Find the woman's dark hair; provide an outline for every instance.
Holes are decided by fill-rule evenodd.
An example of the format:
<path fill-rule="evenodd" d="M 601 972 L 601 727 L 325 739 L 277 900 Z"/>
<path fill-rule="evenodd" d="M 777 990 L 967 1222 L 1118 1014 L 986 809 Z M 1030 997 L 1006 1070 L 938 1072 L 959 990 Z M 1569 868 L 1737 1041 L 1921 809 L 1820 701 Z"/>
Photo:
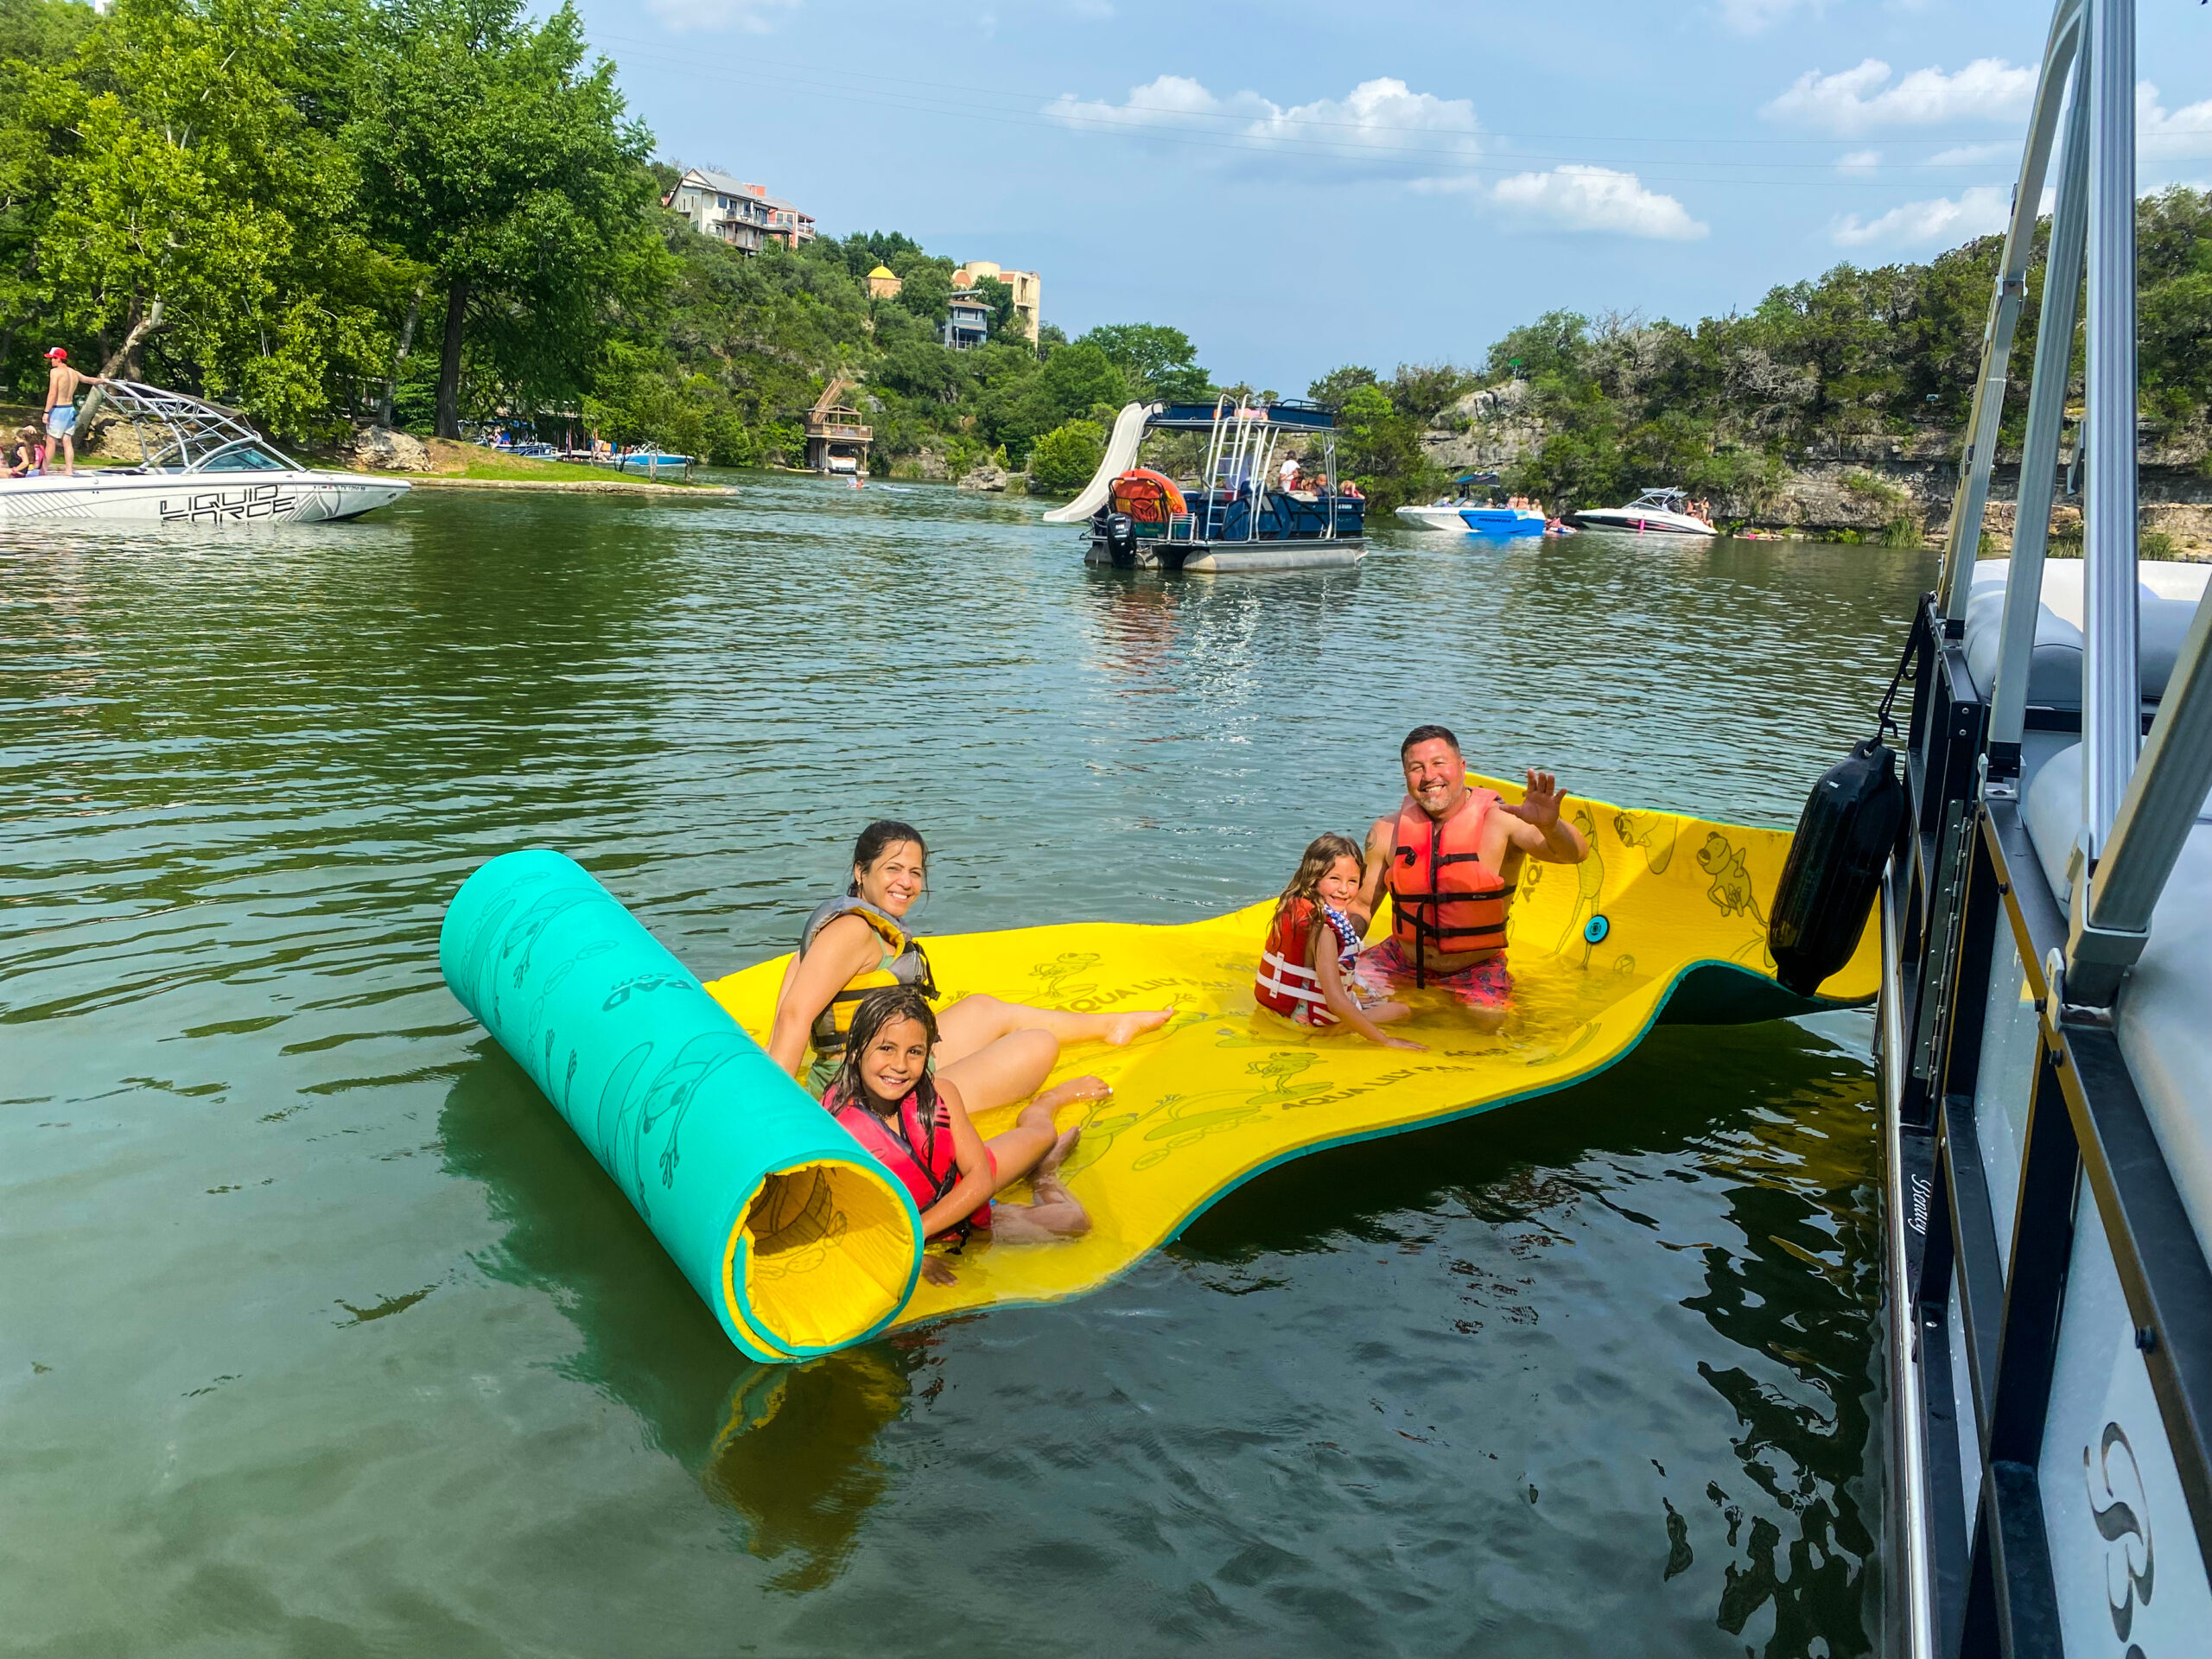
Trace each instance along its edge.
<path fill-rule="evenodd" d="M 1417 727 L 1408 733 L 1401 746 L 1402 761 L 1412 747 L 1427 741 L 1440 739 L 1447 743 L 1455 753 L 1464 753 L 1459 742 L 1452 732 L 1440 724 L 1425 724 Z"/>
<path fill-rule="evenodd" d="M 904 821 L 880 819 L 869 823 L 855 840 L 851 862 L 855 870 L 869 868 L 890 846 L 909 841 L 921 849 L 925 868 L 928 848 L 919 830 Z M 856 878 L 849 884 L 848 897 L 859 897 L 860 885 Z"/>
<path fill-rule="evenodd" d="M 861 1083 L 861 1058 L 887 1027 L 901 1020 L 918 1020 L 932 1052 L 938 1046 L 938 1015 L 918 988 L 909 984 L 879 984 L 852 1010 L 852 1027 L 845 1034 L 845 1053 L 822 1099 L 836 1095 L 838 1101 L 868 1104 L 868 1084 Z M 913 1089 L 914 1101 L 935 1135 L 938 1119 L 938 1083 L 926 1070 Z"/>

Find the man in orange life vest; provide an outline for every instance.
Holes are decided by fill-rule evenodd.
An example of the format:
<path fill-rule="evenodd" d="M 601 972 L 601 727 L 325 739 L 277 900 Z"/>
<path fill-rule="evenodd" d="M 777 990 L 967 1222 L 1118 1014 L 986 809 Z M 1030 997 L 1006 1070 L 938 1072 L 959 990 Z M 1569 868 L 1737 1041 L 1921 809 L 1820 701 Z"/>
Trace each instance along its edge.
<path fill-rule="evenodd" d="M 1565 798 L 1552 773 L 1529 770 L 1523 801 L 1509 805 L 1493 791 L 1470 787 L 1458 740 L 1441 725 L 1424 725 L 1409 733 L 1401 748 L 1407 793 L 1395 813 L 1377 818 L 1368 834 L 1361 902 L 1370 916 L 1387 887 L 1392 899 L 1392 936 L 1360 957 L 1359 973 L 1373 988 L 1392 991 L 1433 985 L 1447 991 L 1471 1010 L 1485 1030 L 1503 1024 L 1513 985 L 1504 957 L 1506 916 L 1524 859 L 1575 865 L 1591 854 L 1586 838 L 1560 815 Z"/>

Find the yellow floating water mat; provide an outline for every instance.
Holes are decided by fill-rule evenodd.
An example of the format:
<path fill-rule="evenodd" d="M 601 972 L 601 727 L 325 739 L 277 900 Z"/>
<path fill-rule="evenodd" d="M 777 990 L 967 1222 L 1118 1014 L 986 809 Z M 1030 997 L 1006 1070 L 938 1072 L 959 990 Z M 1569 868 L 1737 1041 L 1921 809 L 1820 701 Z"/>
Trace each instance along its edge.
<path fill-rule="evenodd" d="M 1112 1098 L 1064 1109 L 1058 1122 L 1084 1127 L 1066 1179 L 1094 1220 L 1088 1236 L 1069 1243 L 1010 1247 L 976 1240 L 950 1262 L 957 1281 L 947 1287 L 920 1281 L 890 1323 L 903 1326 L 966 1309 L 1058 1300 L 1095 1288 L 1175 1234 L 1221 1196 L 1276 1163 L 1334 1146 L 1441 1122 L 1558 1089 L 1600 1071 L 1633 1047 L 1675 998 L 1669 1017 L 1726 1023 L 1810 1009 L 1773 982 L 1764 912 L 1789 851 L 1790 835 L 1571 799 L 1567 814 L 1591 842 L 1593 856 L 1578 867 L 1528 864 L 1511 910 L 1507 942 L 1515 984 L 1512 1014 L 1497 1035 L 1483 1035 L 1447 994 L 1412 992 L 1415 1017 L 1390 1029 L 1428 1045 L 1424 1054 L 1382 1048 L 1351 1034 L 1315 1034 L 1255 1007 L 1251 987 L 1273 901 L 1183 925 L 1073 923 L 925 941 L 946 1001 L 979 991 L 1040 1007 L 1090 1011 L 1176 1007 L 1168 1027 L 1120 1048 L 1090 1042 L 1065 1047 L 1053 1080 L 1093 1072 L 1114 1085 Z M 786 958 L 781 957 L 705 986 L 755 1039 L 765 1043 Z M 1821 988 L 1821 1002 L 1863 1002 L 1878 988 L 1878 945 L 1870 928 L 1849 965 Z M 1015 1107 L 978 1115 L 986 1138 L 1011 1126 Z M 1520 785 L 1476 779 L 1516 801 Z"/>

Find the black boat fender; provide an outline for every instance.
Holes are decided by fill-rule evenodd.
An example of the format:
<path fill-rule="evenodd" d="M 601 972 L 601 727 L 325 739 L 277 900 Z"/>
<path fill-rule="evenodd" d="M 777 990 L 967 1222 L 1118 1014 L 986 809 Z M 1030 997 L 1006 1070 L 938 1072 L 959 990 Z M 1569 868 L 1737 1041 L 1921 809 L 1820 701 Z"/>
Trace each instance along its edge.
<path fill-rule="evenodd" d="M 1855 745 L 1848 756 L 1821 776 L 1808 795 L 1770 910 L 1769 946 L 1783 987 L 1805 996 L 1850 962 L 1867 921 L 1885 863 L 1898 841 L 1908 808 L 1893 750 L 1883 741 L 1884 733 L 1896 730 L 1889 712 L 1905 671 L 1903 660 L 1878 712 L 1877 734 Z"/>

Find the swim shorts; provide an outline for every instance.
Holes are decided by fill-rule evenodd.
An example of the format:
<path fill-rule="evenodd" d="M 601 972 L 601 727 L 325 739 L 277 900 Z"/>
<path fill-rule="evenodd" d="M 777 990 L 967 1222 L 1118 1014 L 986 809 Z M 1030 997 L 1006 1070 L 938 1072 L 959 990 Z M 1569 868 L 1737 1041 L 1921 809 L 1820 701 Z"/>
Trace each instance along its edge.
<path fill-rule="evenodd" d="M 1504 1009 L 1510 1003 L 1514 982 L 1503 953 L 1449 976 L 1430 969 L 1426 976 L 1427 986 L 1446 991 L 1469 1008 Z M 1419 977 L 1413 962 L 1394 937 L 1363 952 L 1358 960 L 1358 973 L 1371 984 L 1384 987 L 1395 995 L 1416 987 Z"/>
<path fill-rule="evenodd" d="M 57 405 L 47 411 L 47 425 L 49 434 L 56 437 L 73 434 L 77 415 L 76 407 L 72 404 Z"/>

